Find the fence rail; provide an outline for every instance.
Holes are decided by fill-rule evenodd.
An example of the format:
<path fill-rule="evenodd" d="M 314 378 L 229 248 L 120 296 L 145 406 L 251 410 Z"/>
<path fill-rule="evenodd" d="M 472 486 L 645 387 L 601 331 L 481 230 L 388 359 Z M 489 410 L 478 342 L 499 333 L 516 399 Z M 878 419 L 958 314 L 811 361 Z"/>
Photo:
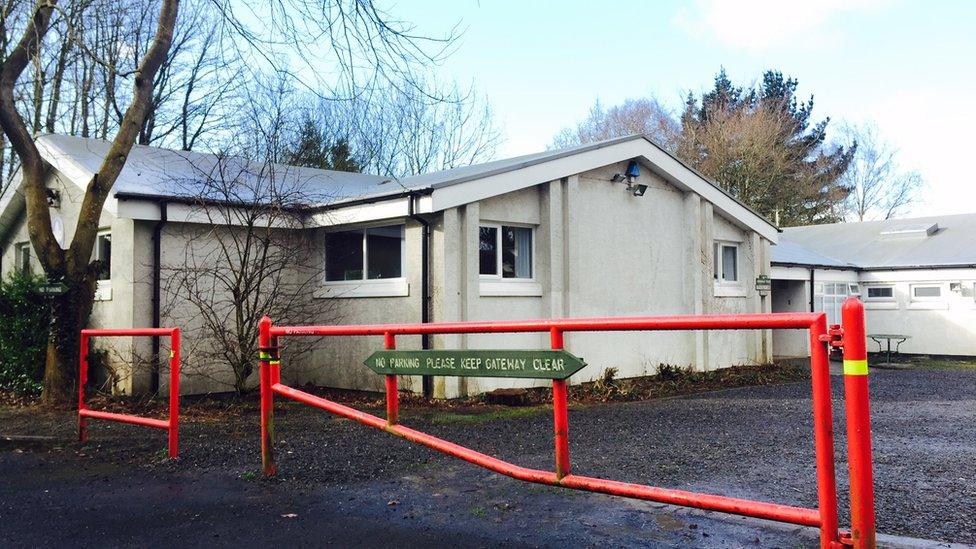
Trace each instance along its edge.
<path fill-rule="evenodd" d="M 851 499 L 855 502 L 853 534 L 841 536 L 838 525 L 828 346 L 830 341 L 824 313 L 773 313 L 769 314 L 625 317 L 413 324 L 311 326 L 274 326 L 269 318 L 262 318 L 259 329 L 260 363 L 262 464 L 265 475 L 275 476 L 273 403 L 275 395 L 297 401 L 358 422 L 508 476 L 524 481 L 712 510 L 820 528 L 821 547 L 826 548 L 852 544 L 857 547 L 873 547 L 873 493 L 865 493 L 866 486 L 870 486 L 870 428 L 867 416 L 867 389 L 865 376 L 862 389 L 847 392 L 849 435 L 858 441 L 849 443 L 849 449 L 866 448 L 867 462 L 853 460 L 851 472 L 860 476 L 851 483 Z M 279 338 L 309 336 L 382 336 L 385 350 L 394 350 L 398 335 L 549 332 L 551 349 L 563 349 L 565 332 L 700 330 L 750 330 L 755 329 L 803 329 L 809 332 L 818 508 L 814 509 L 655 487 L 571 474 L 566 381 L 553 378 L 554 472 L 522 467 L 399 424 L 398 380 L 396 375 L 385 374 L 386 419 L 281 384 Z M 854 324 L 847 333 L 864 340 L 863 306 L 859 317 L 854 304 L 844 323 Z M 872 519 L 869 525 L 856 516 L 869 512 Z M 851 415 L 852 409 L 865 411 Z M 858 422 L 855 429 L 850 427 L 852 421 Z M 868 480 L 864 482 L 865 466 Z M 853 461 L 859 464 L 856 472 Z"/>
<path fill-rule="evenodd" d="M 180 396 L 179 384 L 180 380 L 180 355 L 181 337 L 180 328 L 138 328 L 134 329 L 85 329 L 81 331 L 79 367 L 78 398 L 78 434 L 80 442 L 88 442 L 88 420 L 93 419 L 111 421 L 147 427 L 163 429 L 168 430 L 168 456 L 174 459 L 178 457 L 179 408 Z M 85 387 L 88 380 L 90 341 L 91 337 L 131 337 L 133 336 L 169 336 L 171 341 L 169 401 L 169 417 L 165 420 L 93 410 L 89 409 L 85 400 Z"/>

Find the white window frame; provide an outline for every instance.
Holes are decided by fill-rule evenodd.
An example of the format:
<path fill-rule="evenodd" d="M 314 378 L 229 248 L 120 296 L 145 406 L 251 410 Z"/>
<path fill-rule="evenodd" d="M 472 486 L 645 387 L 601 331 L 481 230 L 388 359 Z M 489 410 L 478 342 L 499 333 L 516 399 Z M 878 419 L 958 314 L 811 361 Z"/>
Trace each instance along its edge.
<path fill-rule="evenodd" d="M 851 295 L 852 286 L 856 283 L 832 281 L 816 282 L 814 289 L 814 309 L 827 314 L 829 324 L 837 324 L 841 322 L 841 308 L 845 300 Z M 839 286 L 840 292 L 837 291 Z"/>
<path fill-rule="evenodd" d="M 409 284 L 407 280 L 406 242 L 407 234 L 405 222 L 392 222 L 387 221 L 362 225 L 330 229 L 325 232 L 348 232 L 361 231 L 363 235 L 362 242 L 363 264 L 363 278 L 356 280 L 331 281 L 327 279 L 327 255 L 325 249 L 325 236 L 322 237 L 323 268 L 322 273 L 323 286 L 314 293 L 315 298 L 355 298 L 378 297 L 409 297 Z M 401 276 L 393 278 L 373 279 L 364 278 L 368 275 L 368 258 L 367 239 L 364 234 L 369 228 L 387 227 L 398 226 L 403 227 L 403 236 L 401 240 L 400 265 Z"/>
<path fill-rule="evenodd" d="M 108 301 L 112 299 L 112 283 L 111 279 L 112 275 L 112 262 L 110 257 L 109 270 L 109 279 L 96 281 L 95 301 Z M 94 249 L 92 252 L 93 260 L 97 261 L 101 260 L 100 253 L 100 249 L 98 242 L 101 237 L 108 236 L 111 238 L 111 229 L 97 231 Z"/>
<path fill-rule="evenodd" d="M 27 241 L 16 243 L 14 247 L 14 259 L 15 269 L 19 272 L 30 272 L 32 264 L 31 260 L 32 252 L 31 243 Z M 26 249 L 26 254 L 27 262 L 26 269 L 22 264 Z"/>
<path fill-rule="evenodd" d="M 939 283 L 912 283 L 909 288 L 910 290 L 910 298 L 912 302 L 942 302 L 946 300 L 946 291 L 945 284 Z M 940 296 L 916 296 L 916 289 L 924 287 L 939 288 Z"/>
<path fill-rule="evenodd" d="M 478 251 L 480 244 L 480 229 L 483 227 L 496 229 L 496 274 L 480 274 L 480 254 L 478 259 L 479 265 L 479 295 L 487 297 L 542 297 L 542 286 L 537 277 L 537 227 L 531 224 L 504 222 L 506 223 L 479 221 L 478 241 L 473 244 Z M 502 267 L 502 233 L 503 227 L 526 228 L 531 231 L 532 258 L 531 267 L 532 276 L 527 278 L 504 278 Z"/>
<path fill-rule="evenodd" d="M 713 254 L 713 269 L 714 293 L 715 297 L 746 297 L 746 289 L 744 285 L 741 257 L 741 243 L 733 241 L 715 239 L 712 246 Z M 724 263 L 723 259 L 724 247 L 731 247 L 735 249 L 736 276 L 736 280 L 726 280 L 724 277 Z"/>
<path fill-rule="evenodd" d="M 865 302 L 895 302 L 895 284 L 865 284 L 864 289 L 863 298 Z M 891 297 L 872 297 L 869 292 L 873 289 L 886 289 L 891 289 Z"/>

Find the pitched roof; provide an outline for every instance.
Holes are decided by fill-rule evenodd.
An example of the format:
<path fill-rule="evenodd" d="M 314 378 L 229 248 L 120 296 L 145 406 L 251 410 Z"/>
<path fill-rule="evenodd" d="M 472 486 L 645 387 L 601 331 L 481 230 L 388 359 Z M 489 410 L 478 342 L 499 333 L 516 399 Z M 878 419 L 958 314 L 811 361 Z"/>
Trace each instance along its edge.
<path fill-rule="evenodd" d="M 976 213 L 893 220 L 827 224 L 784 229 L 779 244 L 772 249 L 772 263 L 829 266 L 833 264 L 821 262 L 823 258 L 838 262 L 842 265 L 864 269 L 949 267 L 958 266 L 976 266 L 976 236 Z"/>
<path fill-rule="evenodd" d="M 272 171 L 278 189 L 299 188 L 304 195 L 313 199 L 304 202 L 333 208 L 400 198 L 410 193 L 425 192 L 435 195 L 428 211 L 435 211 L 546 181 L 550 181 L 627 159 L 639 158 L 652 170 L 684 190 L 692 190 L 712 203 L 725 216 L 775 242 L 778 228 L 720 187 L 644 136 L 632 135 L 559 150 L 554 150 L 401 178 L 280 165 L 269 165 L 226 157 L 221 161 L 213 154 L 170 150 L 138 145 L 134 146 L 106 204 L 108 211 L 118 213 L 116 199 L 158 199 L 199 198 L 207 180 L 216 169 L 230 170 L 232 177 L 267 177 Z M 102 140 L 49 134 L 37 138 L 38 147 L 44 159 L 81 188 L 85 188 L 109 150 L 110 142 Z M 6 226 L 9 206 L 22 207 L 22 201 L 10 196 L 18 194 L 13 188 L 1 205 L 0 224 Z M 261 190 L 261 184 L 249 187 Z"/>
<path fill-rule="evenodd" d="M 214 154 L 173 150 L 135 144 L 131 149 L 125 165 L 113 187 L 113 195 L 177 198 L 194 198 L 205 192 L 207 179 L 218 177 L 218 170 L 234 180 L 249 179 L 257 182 L 253 185 L 241 185 L 242 190 L 251 189 L 257 191 L 265 187 L 257 180 L 273 178 L 279 188 L 302 189 L 303 193 L 322 201 L 343 200 L 365 196 L 381 195 L 390 191 L 389 178 L 375 175 L 252 162 L 237 158 L 227 157 L 221 158 Z M 36 138 L 37 145 L 45 160 L 83 188 L 98 169 L 111 144 L 106 140 L 48 134 Z"/>

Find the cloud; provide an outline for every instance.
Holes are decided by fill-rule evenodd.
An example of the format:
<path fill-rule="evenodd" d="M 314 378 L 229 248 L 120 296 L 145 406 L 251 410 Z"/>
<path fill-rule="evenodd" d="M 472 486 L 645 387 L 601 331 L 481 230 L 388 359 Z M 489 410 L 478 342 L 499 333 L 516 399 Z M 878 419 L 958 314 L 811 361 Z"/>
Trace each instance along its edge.
<path fill-rule="evenodd" d="M 749 50 L 766 50 L 800 43 L 797 37 L 802 36 L 804 44 L 821 46 L 838 40 L 837 32 L 827 27 L 827 23 L 846 13 L 867 11 L 889 3 L 887 0 L 810 0 L 799 2 L 784 2 L 780 0 L 696 0 L 692 7 L 683 9 L 676 15 L 675 24 L 696 38 L 713 38 L 728 46 Z"/>

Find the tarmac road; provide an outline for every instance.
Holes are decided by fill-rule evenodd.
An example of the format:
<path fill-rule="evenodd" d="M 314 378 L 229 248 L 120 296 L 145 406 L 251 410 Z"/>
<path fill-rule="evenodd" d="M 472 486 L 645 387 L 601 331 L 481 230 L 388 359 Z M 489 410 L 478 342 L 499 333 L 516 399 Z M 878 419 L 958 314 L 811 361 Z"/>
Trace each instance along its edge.
<path fill-rule="evenodd" d="M 2 434 L 57 435 L 61 441 L 0 444 L 0 546 L 269 545 L 276 544 L 364 546 L 599 546 L 722 547 L 815 546 L 816 531 L 755 520 L 520 483 L 368 429 L 297 405 L 282 405 L 277 416 L 279 480 L 260 480 L 255 415 L 245 415 L 224 423 L 188 423 L 183 430 L 181 458 L 176 464 L 162 458 L 163 433 L 124 425 L 96 423 L 91 427 L 91 443 L 84 448 L 70 441 L 74 420 L 70 414 L 45 418 L 27 417 L 13 409 L 0 412 Z M 797 382 L 626 404 L 590 406 L 570 411 L 570 438 L 575 473 L 806 506 L 815 506 L 809 387 Z M 911 370 L 871 372 L 879 532 L 976 544 L 976 370 Z M 407 409 L 404 423 L 526 466 L 551 468 L 551 417 L 544 413 L 516 419 L 444 423 Z M 841 523 L 846 515 L 843 409 L 836 398 L 835 428 Z M 840 396 L 840 377 L 834 377 L 835 398 Z"/>

